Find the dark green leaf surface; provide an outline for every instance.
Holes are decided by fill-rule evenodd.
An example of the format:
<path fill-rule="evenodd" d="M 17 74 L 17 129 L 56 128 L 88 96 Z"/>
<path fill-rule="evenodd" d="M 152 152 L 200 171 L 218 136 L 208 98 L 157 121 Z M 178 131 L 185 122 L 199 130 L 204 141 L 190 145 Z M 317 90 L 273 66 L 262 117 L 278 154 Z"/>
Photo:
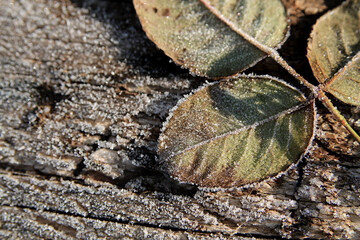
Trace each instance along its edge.
<path fill-rule="evenodd" d="M 160 137 L 158 151 L 161 163 L 174 178 L 206 187 L 234 187 L 268 178 L 288 168 L 291 164 L 296 163 L 308 146 L 313 136 L 314 122 L 314 106 L 313 101 L 307 102 L 302 94 L 293 88 L 277 80 L 267 77 L 241 77 L 235 80 L 228 80 L 204 87 L 187 98 L 177 106 L 166 124 Z"/>
<path fill-rule="evenodd" d="M 329 92 L 342 101 L 349 104 L 360 106 L 360 0 L 353 0 L 346 2 L 337 8 L 329 12 L 320 18 L 314 26 L 309 43 L 307 56 L 315 76 L 320 83 L 325 83 L 326 87 L 325 90 Z"/>
<path fill-rule="evenodd" d="M 278 48 L 286 38 L 288 28 L 285 10 L 280 0 L 243 0 L 239 1 L 229 0 L 212 0 L 208 1 L 190 0 L 132 0 L 144 30 L 149 38 L 170 57 L 177 63 L 189 69 L 194 74 L 211 77 L 222 77 L 235 74 L 249 67 L 266 56 L 266 54 L 250 43 L 219 19 L 217 15 L 209 10 L 203 3 L 207 3 L 216 8 L 222 16 L 232 23 L 245 34 L 253 38 L 257 42 L 272 48 Z"/>

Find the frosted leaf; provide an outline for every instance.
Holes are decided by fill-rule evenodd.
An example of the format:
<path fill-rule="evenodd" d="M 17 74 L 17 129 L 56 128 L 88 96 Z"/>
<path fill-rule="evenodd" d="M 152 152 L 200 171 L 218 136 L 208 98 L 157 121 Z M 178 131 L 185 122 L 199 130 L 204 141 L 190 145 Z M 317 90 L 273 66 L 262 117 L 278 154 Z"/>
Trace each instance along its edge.
<path fill-rule="evenodd" d="M 224 77 L 240 72 L 263 58 L 267 55 L 245 39 L 244 35 L 253 39 L 258 44 L 273 48 L 280 47 L 287 35 L 288 25 L 285 10 L 280 0 L 269 0 L 265 1 L 257 0 L 232 1 L 228 0 L 215 1 L 195 0 L 186 1 L 178 0 L 133 0 L 135 8 L 144 30 L 149 38 L 172 59 L 177 63 L 188 68 L 195 74 L 210 77 Z M 219 19 L 220 15 L 228 20 L 232 27 Z M 236 30 L 240 30 L 243 35 L 239 35 Z M 210 10 L 209 6 L 215 9 Z"/>
<path fill-rule="evenodd" d="M 354 0 L 348 1 L 331 11 L 321 17 L 314 26 L 308 46 L 308 52 L 307 56 L 310 64 L 315 76 L 319 82 L 325 84 L 325 90 L 329 92 L 337 98 L 348 104 L 360 106 L 360 82 L 359 78 L 360 74 L 360 9 L 360 0 Z"/>
<path fill-rule="evenodd" d="M 282 82 L 269 77 L 249 77 L 243 76 L 239 78 L 216 83 L 202 88 L 181 102 L 173 111 L 163 129 L 163 133 L 160 137 L 158 151 L 160 159 L 160 163 L 169 174 L 180 181 L 193 183 L 206 187 L 234 187 L 268 178 L 276 175 L 298 161 L 312 140 L 314 125 L 314 106 L 313 101 L 306 101 L 305 97 L 298 91 Z"/>

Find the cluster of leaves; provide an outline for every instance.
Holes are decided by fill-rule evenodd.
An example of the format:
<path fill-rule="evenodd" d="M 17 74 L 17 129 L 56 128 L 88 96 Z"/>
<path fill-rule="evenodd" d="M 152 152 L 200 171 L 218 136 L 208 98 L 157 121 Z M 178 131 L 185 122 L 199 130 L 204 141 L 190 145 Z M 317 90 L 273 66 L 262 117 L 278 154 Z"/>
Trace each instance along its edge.
<path fill-rule="evenodd" d="M 344 125 L 360 143 L 360 138 L 327 98 L 326 93 L 329 93 L 345 103 L 360 107 L 360 59 L 360 0 L 349 0 L 320 18 L 314 26 L 308 45 L 308 60 L 319 85 L 315 86 L 309 83 L 281 58 L 276 49 L 282 45 L 289 33 L 289 28 L 285 9 L 280 0 L 242 0 L 236 1 L 222 0 L 132 0 L 144 30 L 149 38 L 175 62 L 187 68 L 194 74 L 214 79 L 224 78 L 224 80 L 206 85 L 181 101 L 171 113 L 160 137 L 158 151 L 162 166 L 176 179 L 206 187 L 236 187 L 275 176 L 298 162 L 311 143 L 315 127 L 315 99 L 319 99 Z M 310 90 L 311 94 L 306 97 L 299 91 L 282 81 L 269 76 L 235 75 L 268 56 L 271 57 Z"/>

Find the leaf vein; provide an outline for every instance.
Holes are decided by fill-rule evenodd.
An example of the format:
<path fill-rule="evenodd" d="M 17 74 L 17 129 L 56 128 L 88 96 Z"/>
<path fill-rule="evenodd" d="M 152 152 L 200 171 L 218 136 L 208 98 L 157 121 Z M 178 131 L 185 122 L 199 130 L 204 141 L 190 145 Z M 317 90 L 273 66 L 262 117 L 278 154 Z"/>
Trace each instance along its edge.
<path fill-rule="evenodd" d="M 171 158 L 177 155 L 179 155 L 188 151 L 196 148 L 218 139 L 220 139 L 230 135 L 232 135 L 248 130 L 252 128 L 255 129 L 257 126 L 262 125 L 273 120 L 300 110 L 304 108 L 314 101 L 314 99 L 310 99 L 300 104 L 289 109 L 283 111 L 275 115 L 258 122 L 252 124 L 247 126 L 242 127 L 226 133 L 217 136 L 203 141 L 179 151 L 172 154 L 169 158 Z"/>
<path fill-rule="evenodd" d="M 353 56 L 351 60 L 342 68 L 335 74 L 334 75 L 334 76 L 324 83 L 325 89 L 335 81 L 349 68 L 353 66 L 353 64 L 357 63 L 358 60 L 360 60 L 360 52 L 359 52 L 354 56 Z"/>

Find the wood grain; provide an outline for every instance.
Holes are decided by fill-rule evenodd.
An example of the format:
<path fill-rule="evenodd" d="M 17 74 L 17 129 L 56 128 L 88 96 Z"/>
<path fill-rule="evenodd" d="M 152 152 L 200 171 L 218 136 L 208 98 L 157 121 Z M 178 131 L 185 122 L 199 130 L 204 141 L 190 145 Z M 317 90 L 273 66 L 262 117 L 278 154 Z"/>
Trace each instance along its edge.
<path fill-rule="evenodd" d="M 181 97 L 203 84 L 204 79 L 195 78 L 175 65 L 146 38 L 137 19 L 131 1 L 89 1 L 28 0 L 10 1 L 0 0 L 0 178 L 0 237 L 9 239 L 74 238 L 190 239 L 231 238 L 237 239 L 258 238 L 347 238 L 358 239 L 360 235 L 360 182 L 359 153 L 354 142 L 336 122 L 327 117 L 326 112 L 320 107 L 319 129 L 312 151 L 300 165 L 278 179 L 240 190 L 224 191 L 210 191 L 178 183 L 157 170 L 155 149 L 162 124 L 170 110 Z M 340 106 L 355 127 L 360 114 L 356 108 Z M 301 38 L 291 38 L 282 51 L 291 50 L 296 41 L 306 41 L 306 35 Z M 315 22 L 316 16 L 309 15 L 310 22 Z M 278 72 L 277 68 L 269 68 L 269 73 Z"/>

